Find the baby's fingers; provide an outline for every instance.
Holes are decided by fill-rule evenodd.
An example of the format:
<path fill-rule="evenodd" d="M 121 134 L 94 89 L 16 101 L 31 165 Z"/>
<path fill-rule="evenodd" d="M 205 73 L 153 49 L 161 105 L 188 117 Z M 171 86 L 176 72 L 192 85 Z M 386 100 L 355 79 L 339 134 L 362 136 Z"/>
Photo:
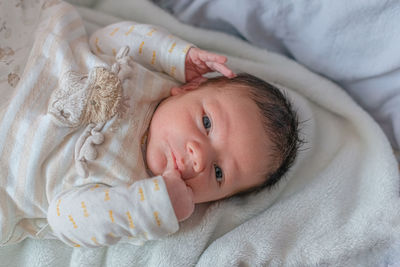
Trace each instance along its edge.
<path fill-rule="evenodd" d="M 214 62 L 205 62 L 206 64 L 211 70 L 216 71 L 229 78 L 232 78 L 236 76 L 234 72 L 226 66 L 226 65 Z"/>
<path fill-rule="evenodd" d="M 226 62 L 227 60 L 228 59 L 224 56 L 217 54 L 212 53 L 204 50 L 200 50 L 200 48 L 198 52 L 198 57 L 201 61 L 206 62 L 211 62 L 222 63 L 222 64 Z"/>

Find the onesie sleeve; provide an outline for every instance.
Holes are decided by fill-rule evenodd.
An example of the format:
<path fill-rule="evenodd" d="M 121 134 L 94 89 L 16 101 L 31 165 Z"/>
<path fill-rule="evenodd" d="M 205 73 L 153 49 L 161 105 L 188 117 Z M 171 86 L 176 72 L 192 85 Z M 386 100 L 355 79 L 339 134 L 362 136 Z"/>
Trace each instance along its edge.
<path fill-rule="evenodd" d="M 141 180 L 129 186 L 118 186 L 112 187 L 102 184 L 89 184 L 64 191 L 54 197 L 49 206 L 47 217 L 48 222 L 55 236 L 67 244 L 74 247 L 95 247 L 112 245 L 120 241 L 141 245 L 147 240 L 159 239 L 175 232 L 180 228 L 169 198 L 164 181 L 161 175 L 157 177 Z"/>
<path fill-rule="evenodd" d="M 105 54 L 116 56 L 120 48 L 126 46 L 130 47 L 130 54 L 133 58 L 133 60 L 143 65 L 149 69 L 164 72 L 181 82 L 186 82 L 185 77 L 185 60 L 187 52 L 193 45 L 170 34 L 166 30 L 152 25 L 140 24 L 129 21 L 124 21 L 101 28 L 92 34 L 89 41 L 91 49 L 95 54 L 100 56 Z"/>

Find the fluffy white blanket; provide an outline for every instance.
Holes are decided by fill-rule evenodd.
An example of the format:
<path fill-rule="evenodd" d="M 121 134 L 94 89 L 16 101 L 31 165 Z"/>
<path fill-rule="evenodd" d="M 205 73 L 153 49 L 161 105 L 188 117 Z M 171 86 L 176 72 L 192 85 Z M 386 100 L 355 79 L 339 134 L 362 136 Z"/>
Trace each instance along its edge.
<path fill-rule="evenodd" d="M 256 195 L 197 206 L 194 215 L 182 224 L 178 233 L 166 239 L 147 243 L 140 247 L 122 244 L 107 248 L 95 249 L 70 248 L 55 240 L 36 240 L 30 239 L 18 244 L 0 248 L 0 258 L 5 266 L 208 266 L 237 266 L 241 265 L 258 266 L 380 266 L 393 260 L 386 254 L 400 236 L 399 177 L 397 165 L 388 141 L 376 123 L 337 86 L 294 62 L 281 56 L 261 50 L 224 34 L 197 29 L 181 24 L 148 1 L 104 1 L 97 7 L 102 10 L 119 9 L 121 17 L 141 22 L 157 24 L 203 48 L 213 50 L 228 55 L 230 66 L 236 70 L 245 71 L 280 85 L 286 90 L 298 110 L 302 123 L 302 135 L 306 141 L 293 168 L 279 186 L 269 191 L 264 191 Z M 120 20 L 97 11 L 79 8 L 89 33 L 96 28 Z M 0 12 L 14 13 L 14 5 L 6 5 L 0 1 L 1 6 L 9 8 Z M 0 81 L 8 75 L 1 68 Z M 1 82 L 0 87 L 5 88 L 6 82 Z M 9 22 L 9 27 L 17 24 Z"/>

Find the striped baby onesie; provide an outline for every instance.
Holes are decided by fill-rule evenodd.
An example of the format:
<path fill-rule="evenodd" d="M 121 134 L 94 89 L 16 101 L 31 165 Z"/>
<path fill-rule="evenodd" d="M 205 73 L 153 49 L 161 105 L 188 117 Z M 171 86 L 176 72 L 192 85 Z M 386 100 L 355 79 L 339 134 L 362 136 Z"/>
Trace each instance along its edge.
<path fill-rule="evenodd" d="M 50 6 L 44 6 L 33 46 L 23 75 L 10 101 L 0 109 L 0 224 L 0 243 L 7 244 L 18 242 L 27 237 L 46 238 L 58 238 L 72 246 L 93 246 L 110 245 L 120 241 L 138 244 L 148 239 L 160 238 L 178 230 L 178 224 L 162 177 L 144 178 L 149 177 L 141 148 L 142 142 L 157 104 L 168 95 L 171 87 L 184 80 L 184 63 L 189 44 L 155 27 L 127 22 L 111 25 L 96 32 L 90 39 L 90 47 L 81 18 L 72 6 L 64 2 L 58 2 Z M 51 227 L 46 227 L 47 219 Z M 165 73 L 173 76 L 176 80 L 169 77 Z"/>
<path fill-rule="evenodd" d="M 112 187 L 102 184 L 92 184 L 64 191 L 53 199 L 48 212 L 48 221 L 57 237 L 70 245 L 91 247 L 114 244 L 120 240 L 136 244 L 142 244 L 145 240 L 161 238 L 178 230 L 178 223 L 173 211 L 163 179 L 159 176 L 152 179 L 140 180 L 128 186 L 116 186 Z M 182 67 L 176 68 L 175 66 L 184 66 L 185 57 L 190 45 L 152 26 L 136 24 L 128 21 L 111 25 L 96 32 L 90 37 L 90 46 L 97 55 L 112 63 L 113 58 L 121 56 L 117 55 L 126 44 L 130 49 L 126 52 L 128 60 L 135 59 L 149 68 L 153 68 L 160 71 L 169 70 L 171 75 L 182 81 L 185 79 Z M 137 75 L 144 75 L 151 82 L 162 82 L 146 74 L 147 70 L 138 65 L 131 67 L 134 63 L 125 59 L 121 60 L 119 73 L 128 71 L 128 76 L 120 80 L 126 81 L 124 90 L 130 90 L 134 88 L 141 90 L 147 90 L 146 86 L 137 83 Z M 130 97 L 137 99 L 137 92 Z M 139 110 L 131 114 L 136 117 Z M 176 53 L 172 52 L 176 49 Z"/>

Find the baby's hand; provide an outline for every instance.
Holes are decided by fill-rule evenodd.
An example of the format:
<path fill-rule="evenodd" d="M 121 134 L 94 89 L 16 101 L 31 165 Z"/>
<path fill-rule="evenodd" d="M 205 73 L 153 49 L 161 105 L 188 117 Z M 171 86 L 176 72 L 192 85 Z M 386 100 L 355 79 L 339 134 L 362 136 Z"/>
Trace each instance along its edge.
<path fill-rule="evenodd" d="M 178 221 L 182 221 L 188 218 L 192 214 L 194 210 L 193 193 L 191 188 L 187 186 L 181 177 L 180 173 L 177 170 L 173 169 L 172 170 L 168 170 L 162 174 L 164 179 L 171 202 L 174 209 L 175 214 L 178 220 Z"/>
<path fill-rule="evenodd" d="M 201 76 L 206 73 L 216 71 L 229 78 L 235 77 L 234 72 L 228 68 L 225 64 L 228 59 L 224 56 L 205 51 L 198 48 L 193 47 L 189 49 L 189 50 L 186 56 L 185 65 L 185 74 L 186 82 L 189 82 Z"/>

